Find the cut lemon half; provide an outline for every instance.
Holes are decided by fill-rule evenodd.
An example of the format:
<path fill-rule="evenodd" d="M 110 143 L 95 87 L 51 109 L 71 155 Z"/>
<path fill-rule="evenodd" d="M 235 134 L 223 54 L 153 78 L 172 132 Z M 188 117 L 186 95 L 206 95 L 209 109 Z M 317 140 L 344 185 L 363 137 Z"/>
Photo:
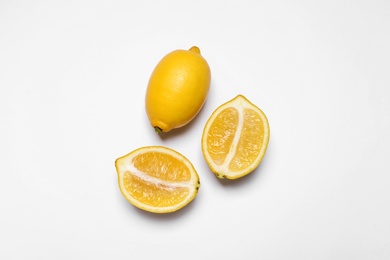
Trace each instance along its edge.
<path fill-rule="evenodd" d="M 173 212 L 184 207 L 196 197 L 200 184 L 199 177 L 195 169 L 189 160 L 181 154 L 176 151 L 166 147 L 160 146 L 146 146 L 135 150 L 119 158 L 115 162 L 116 170 L 118 174 L 118 181 L 120 190 L 124 197 L 133 205 L 143 210 L 155 213 L 164 213 Z"/>
<path fill-rule="evenodd" d="M 266 116 L 261 109 L 252 103 L 242 95 L 238 96 L 218 107 L 212 114 L 205 125 L 202 136 L 202 151 L 205 159 L 211 170 L 219 178 L 236 179 L 248 174 L 258 167 L 264 156 L 268 145 L 270 134 L 269 124 Z"/>

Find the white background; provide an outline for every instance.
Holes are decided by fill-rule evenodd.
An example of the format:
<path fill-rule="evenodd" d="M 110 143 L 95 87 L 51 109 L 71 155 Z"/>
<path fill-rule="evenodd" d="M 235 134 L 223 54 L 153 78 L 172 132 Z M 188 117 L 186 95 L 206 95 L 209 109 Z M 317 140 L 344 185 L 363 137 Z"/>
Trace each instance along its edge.
<path fill-rule="evenodd" d="M 116 0 L 86 1 L 0 0 L 0 259 L 258 259 L 376 259 L 390 259 L 390 73 L 390 2 L 386 0 L 286 1 L 136 1 Z M 197 197 L 190 205 L 173 214 L 157 215 L 141 211 L 129 204 L 119 192 L 114 164 L 115 159 L 144 145 L 164 145 L 177 150 L 191 160 L 200 175 L 202 185 Z M 261 165 L 251 175 L 236 181 L 219 181 L 210 171 L 202 156 L 200 142 L 203 126 L 213 110 L 238 94 L 243 94 L 267 114 L 272 130 L 267 153 Z M 211 67 L 212 79 L 209 97 L 197 118 L 185 128 L 158 137 L 148 122 L 144 107 L 144 96 L 149 76 L 159 60 L 170 51 L 189 48 L 196 44 Z"/>

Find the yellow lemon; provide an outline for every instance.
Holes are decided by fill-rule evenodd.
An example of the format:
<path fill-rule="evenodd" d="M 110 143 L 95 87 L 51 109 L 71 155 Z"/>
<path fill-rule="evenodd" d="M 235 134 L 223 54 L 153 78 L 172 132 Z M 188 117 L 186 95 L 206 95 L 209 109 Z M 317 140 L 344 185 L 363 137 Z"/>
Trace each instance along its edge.
<path fill-rule="evenodd" d="M 125 198 L 133 205 L 143 210 L 155 213 L 164 213 L 173 212 L 184 207 L 196 197 L 200 184 L 199 177 L 195 169 L 189 160 L 181 154 L 176 151 L 166 147 L 160 146 L 145 146 L 137 149 L 117 159 L 115 164 L 118 175 L 118 181 L 120 190 Z"/>
<path fill-rule="evenodd" d="M 202 56 L 198 47 L 194 46 L 188 50 L 176 50 L 167 54 L 156 66 L 151 75 L 148 83 L 145 100 L 146 106 L 146 111 L 150 122 L 157 132 L 167 132 L 175 128 L 181 127 L 189 123 L 198 113 L 201 109 L 207 97 L 209 90 L 211 78 L 211 74 L 209 66 L 207 62 Z"/>
<path fill-rule="evenodd" d="M 218 107 L 212 114 L 206 124 L 202 136 L 202 151 L 205 159 L 212 171 L 218 178 L 235 179 L 242 177 L 248 174 L 258 167 L 266 152 L 270 136 L 270 129 L 267 117 L 262 110 L 242 95 L 239 95 Z"/>

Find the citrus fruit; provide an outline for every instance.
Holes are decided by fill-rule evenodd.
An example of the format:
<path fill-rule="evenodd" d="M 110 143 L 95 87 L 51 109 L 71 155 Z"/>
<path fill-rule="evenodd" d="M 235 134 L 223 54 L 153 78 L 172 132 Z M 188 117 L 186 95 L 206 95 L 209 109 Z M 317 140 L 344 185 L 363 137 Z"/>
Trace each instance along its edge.
<path fill-rule="evenodd" d="M 205 125 L 202 136 L 202 152 L 207 163 L 214 174 L 219 178 L 236 179 L 246 175 L 253 171 L 260 163 L 266 152 L 270 135 L 270 129 L 266 115 L 261 110 L 242 95 L 238 95 L 233 99 L 219 106 L 212 114 Z"/>
<path fill-rule="evenodd" d="M 124 197 L 133 205 L 143 210 L 155 213 L 164 213 L 173 212 L 185 206 L 193 200 L 197 194 L 200 184 L 199 178 L 195 169 L 189 160 L 181 154 L 174 150 L 163 146 L 146 146 L 137 149 L 119 158 L 115 162 L 116 169 L 118 176 L 118 181 L 120 190 Z"/>
<path fill-rule="evenodd" d="M 176 50 L 164 56 L 154 69 L 150 77 L 147 88 L 145 101 L 147 115 L 150 122 L 157 132 L 167 132 L 175 128 L 181 127 L 187 124 L 198 114 L 206 100 L 209 91 L 211 76 L 210 68 L 206 60 L 202 57 L 198 47 L 194 46 L 188 50 Z"/>

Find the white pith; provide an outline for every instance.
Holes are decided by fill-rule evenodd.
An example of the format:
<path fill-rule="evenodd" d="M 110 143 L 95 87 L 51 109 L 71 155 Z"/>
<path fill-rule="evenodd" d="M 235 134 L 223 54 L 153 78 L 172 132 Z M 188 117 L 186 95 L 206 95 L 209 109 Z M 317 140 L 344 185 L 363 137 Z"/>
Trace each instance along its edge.
<path fill-rule="evenodd" d="M 224 163 L 221 165 L 216 165 L 218 171 L 225 172 L 229 172 L 229 165 L 234 156 L 235 156 L 238 143 L 240 139 L 242 129 L 243 125 L 243 110 L 244 110 L 242 106 L 234 104 L 234 108 L 238 111 L 238 122 L 236 132 L 228 154 L 225 159 Z"/>
<path fill-rule="evenodd" d="M 149 175 L 140 170 L 135 167 L 132 160 L 130 162 L 125 165 L 124 164 L 124 168 L 123 175 L 127 172 L 131 172 L 131 174 L 145 181 L 146 182 L 152 183 L 158 187 L 161 188 L 168 190 L 172 190 L 176 188 L 191 188 L 191 183 L 189 182 L 172 182 L 159 179 Z"/>

